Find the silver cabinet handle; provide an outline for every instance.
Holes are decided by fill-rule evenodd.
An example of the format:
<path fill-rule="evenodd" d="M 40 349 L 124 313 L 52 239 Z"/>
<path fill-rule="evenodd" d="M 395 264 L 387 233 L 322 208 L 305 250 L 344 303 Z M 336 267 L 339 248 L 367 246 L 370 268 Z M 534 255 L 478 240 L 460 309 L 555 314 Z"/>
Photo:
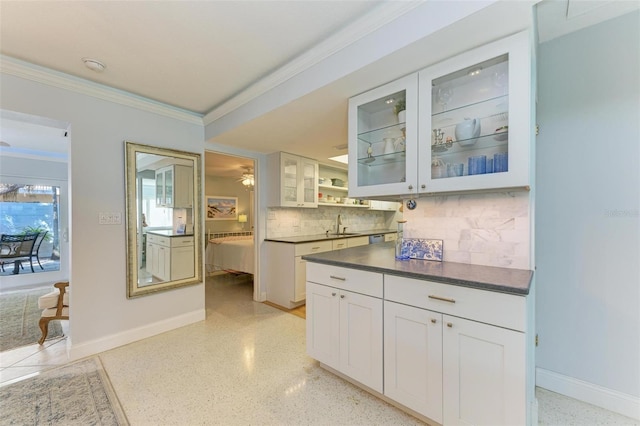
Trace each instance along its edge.
<path fill-rule="evenodd" d="M 423 183 L 421 186 L 421 189 L 425 189 L 426 187 L 425 183 L 424 185 Z"/>
<path fill-rule="evenodd" d="M 447 325 L 447 327 L 452 328 L 453 326 L 454 325 L 450 322 L 448 322 Z"/>
<path fill-rule="evenodd" d="M 342 277 L 341 277 L 330 275 L 330 278 L 333 279 L 339 280 L 342 281 L 346 281 L 346 278 Z"/>
<path fill-rule="evenodd" d="M 314 247 L 312 247 L 312 250 L 317 250 L 321 248 L 318 246 Z"/>
<path fill-rule="evenodd" d="M 413 188 L 413 185 L 409 185 L 408 188 L 410 190 L 414 189 Z"/>
<path fill-rule="evenodd" d="M 434 324 L 438 321 L 437 320 L 433 318 L 429 321 L 432 321 L 430 322 Z"/>
<path fill-rule="evenodd" d="M 335 292 L 330 293 L 333 295 L 331 296 L 336 296 L 337 293 Z"/>
<path fill-rule="evenodd" d="M 344 299 L 345 297 L 345 295 L 343 294 L 339 296 Z"/>
<path fill-rule="evenodd" d="M 447 302 L 451 303 L 455 303 L 456 302 L 455 299 L 450 298 L 446 298 L 433 295 L 428 295 L 428 298 L 438 300 Z"/>

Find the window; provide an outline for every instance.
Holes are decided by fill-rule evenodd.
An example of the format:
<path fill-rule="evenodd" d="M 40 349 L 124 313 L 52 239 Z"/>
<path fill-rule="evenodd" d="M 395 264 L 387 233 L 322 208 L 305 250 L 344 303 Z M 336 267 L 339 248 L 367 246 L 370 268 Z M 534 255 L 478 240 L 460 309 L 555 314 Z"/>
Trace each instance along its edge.
<path fill-rule="evenodd" d="M 0 234 L 8 234 L 19 235 L 24 233 L 47 232 L 40 248 L 39 255 L 41 265 L 46 266 L 44 269 L 36 268 L 36 272 L 60 270 L 60 236 L 59 229 L 60 187 L 56 186 L 0 183 Z"/>

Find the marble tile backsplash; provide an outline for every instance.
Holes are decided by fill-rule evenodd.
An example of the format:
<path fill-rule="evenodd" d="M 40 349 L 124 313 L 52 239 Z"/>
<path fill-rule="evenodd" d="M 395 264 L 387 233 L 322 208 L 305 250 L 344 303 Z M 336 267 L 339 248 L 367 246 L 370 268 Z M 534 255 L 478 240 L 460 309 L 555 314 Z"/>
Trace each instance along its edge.
<path fill-rule="evenodd" d="M 491 193 L 461 195 L 452 195 L 420 198 L 414 211 L 405 208 L 404 217 L 407 221 L 404 227 L 404 238 L 442 239 L 444 243 L 444 261 L 523 269 L 530 269 L 530 233 L 529 192 L 517 192 Z"/>
<path fill-rule="evenodd" d="M 394 212 L 372 211 L 365 209 L 342 207 L 319 207 L 315 209 L 283 208 L 269 208 L 268 211 L 272 218 L 267 220 L 267 237 L 274 238 L 307 235 L 324 234 L 327 230 L 336 231 L 338 213 L 342 217 L 342 227 L 347 226 L 347 232 L 355 232 L 369 230 L 395 229 Z"/>

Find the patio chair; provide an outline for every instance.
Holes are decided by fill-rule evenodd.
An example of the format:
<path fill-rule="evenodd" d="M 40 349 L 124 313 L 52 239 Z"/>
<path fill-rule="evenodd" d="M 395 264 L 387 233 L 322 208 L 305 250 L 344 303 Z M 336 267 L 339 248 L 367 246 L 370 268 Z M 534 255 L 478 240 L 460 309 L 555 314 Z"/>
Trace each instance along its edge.
<path fill-rule="evenodd" d="M 32 251 L 32 255 L 31 258 L 35 257 L 41 269 L 44 270 L 44 268 L 41 264 L 39 256 L 39 251 L 40 247 L 48 234 L 49 231 L 44 231 L 46 232 L 41 232 L 38 236 L 34 244 L 34 247 Z"/>
<path fill-rule="evenodd" d="M 26 234 L 18 235 L 4 234 L 0 236 L 0 267 L 3 273 L 6 261 L 14 262 L 14 275 L 19 272 L 18 268 L 20 267 L 24 269 L 21 262 L 23 260 L 30 260 L 31 272 L 35 272 L 32 259 L 34 246 L 39 233 L 34 233 L 30 234 Z"/>
<path fill-rule="evenodd" d="M 38 342 L 41 346 L 44 342 L 48 334 L 48 325 L 51 320 L 69 320 L 69 290 L 65 290 L 70 286 L 68 281 L 54 283 L 55 290 L 38 298 L 38 308 L 43 309 L 39 323 L 39 328 L 41 329 L 42 335 Z"/>

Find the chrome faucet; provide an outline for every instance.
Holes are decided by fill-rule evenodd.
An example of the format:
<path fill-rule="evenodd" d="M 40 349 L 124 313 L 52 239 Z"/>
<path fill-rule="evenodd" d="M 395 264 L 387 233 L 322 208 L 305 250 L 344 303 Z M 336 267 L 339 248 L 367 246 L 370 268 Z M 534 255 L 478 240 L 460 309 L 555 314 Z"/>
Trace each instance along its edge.
<path fill-rule="evenodd" d="M 342 215 L 338 214 L 337 219 L 337 230 L 336 232 L 339 236 L 340 232 L 340 225 L 342 225 L 342 221 L 341 216 Z"/>

